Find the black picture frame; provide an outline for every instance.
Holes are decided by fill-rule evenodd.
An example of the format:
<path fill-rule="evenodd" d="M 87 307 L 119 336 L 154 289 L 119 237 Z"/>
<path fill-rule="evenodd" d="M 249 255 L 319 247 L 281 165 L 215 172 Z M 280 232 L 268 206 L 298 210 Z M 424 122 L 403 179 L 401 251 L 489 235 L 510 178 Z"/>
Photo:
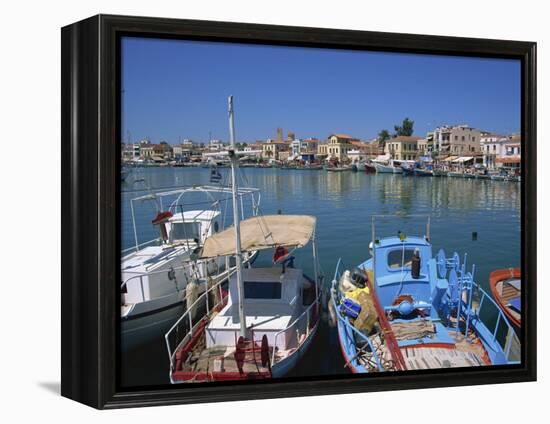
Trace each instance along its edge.
<path fill-rule="evenodd" d="M 536 381 L 536 42 L 525 42 L 266 25 L 122 16 L 98 15 L 62 28 L 62 93 L 62 159 L 62 358 L 61 395 L 96 408 L 111 408 L 316 395 L 404 389 Z M 521 63 L 522 173 L 521 189 L 523 306 L 522 365 L 476 369 L 466 372 L 451 371 L 392 373 L 361 378 L 345 377 L 335 378 L 315 377 L 305 381 L 248 382 L 240 384 L 174 386 L 123 391 L 117 386 L 118 358 L 117 344 L 120 264 L 120 105 L 120 37 L 126 35 L 150 37 L 345 49 L 519 59 Z"/>

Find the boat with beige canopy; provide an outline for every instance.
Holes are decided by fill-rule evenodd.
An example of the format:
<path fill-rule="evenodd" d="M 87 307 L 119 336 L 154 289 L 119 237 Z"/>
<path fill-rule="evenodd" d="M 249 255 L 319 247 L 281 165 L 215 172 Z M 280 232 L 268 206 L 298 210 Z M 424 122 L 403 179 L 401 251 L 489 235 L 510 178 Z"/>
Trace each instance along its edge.
<path fill-rule="evenodd" d="M 170 379 L 172 383 L 260 379 L 281 377 L 293 368 L 306 351 L 317 331 L 321 309 L 321 297 L 319 269 L 315 234 L 316 218 L 304 215 L 277 215 L 257 216 L 241 221 L 238 212 L 236 174 L 240 152 L 234 150 L 232 102 L 230 97 L 229 105 L 231 148 L 227 153 L 231 161 L 234 208 L 234 225 L 227 229 L 206 239 L 200 254 L 201 260 L 231 256 L 235 257 L 237 271 L 230 279 L 227 287 L 220 284 L 211 287 L 197 299 L 197 305 L 203 305 L 205 312 L 201 319 L 194 321 L 190 313 L 184 313 L 165 336 L 170 363 Z M 311 241 L 313 253 L 313 278 L 306 276 L 302 270 L 294 267 L 294 250 L 305 247 Z M 252 268 L 242 268 L 242 259 L 246 252 L 272 250 L 272 267 Z"/>

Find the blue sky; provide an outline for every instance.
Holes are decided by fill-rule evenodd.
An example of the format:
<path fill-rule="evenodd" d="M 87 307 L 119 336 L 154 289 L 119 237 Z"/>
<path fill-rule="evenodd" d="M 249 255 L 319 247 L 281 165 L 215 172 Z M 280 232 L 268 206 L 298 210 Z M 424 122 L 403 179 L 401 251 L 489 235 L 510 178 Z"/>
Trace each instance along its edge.
<path fill-rule="evenodd" d="M 210 130 L 213 138 L 228 140 L 227 96 L 234 95 L 236 137 L 238 141 L 250 141 L 275 137 L 277 127 L 283 128 L 284 134 L 291 130 L 300 138 L 312 137 L 325 138 L 332 133 L 346 133 L 362 139 L 374 138 L 383 127 L 390 131 L 407 116 L 415 122 L 415 135 L 423 136 L 429 130 L 444 124 L 468 124 L 473 127 L 505 134 L 520 131 L 520 62 L 513 60 L 453 57 L 286 47 L 135 38 L 125 38 L 122 43 L 123 133 L 126 142 L 128 130 L 134 142 L 147 137 L 153 142 L 164 140 L 175 145 L 181 137 L 207 142 Z"/>

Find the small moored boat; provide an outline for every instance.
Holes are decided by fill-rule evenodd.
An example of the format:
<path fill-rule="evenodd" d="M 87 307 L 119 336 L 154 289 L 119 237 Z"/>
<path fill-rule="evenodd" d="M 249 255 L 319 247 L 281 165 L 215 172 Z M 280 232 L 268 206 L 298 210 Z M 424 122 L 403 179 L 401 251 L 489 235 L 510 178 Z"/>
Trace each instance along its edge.
<path fill-rule="evenodd" d="M 514 345 L 511 341 L 514 336 L 511 325 L 499 306 L 474 280 L 475 266 L 466 272 L 466 254 L 461 262 L 457 252 L 448 258 L 442 250 L 433 257 L 428 221 L 425 236 L 407 236 L 400 232 L 395 236 L 381 238 L 376 235 L 375 221 L 373 217 L 371 249 L 371 257 L 353 270 L 346 270 L 341 260 L 338 261 L 331 289 L 331 312 L 335 319 L 341 350 L 347 366 L 353 373 L 361 373 L 486 366 L 519 363 L 511 352 Z M 497 319 L 483 320 L 489 315 Z"/>
<path fill-rule="evenodd" d="M 197 295 L 206 290 L 207 284 L 215 284 L 226 280 L 236 271 L 235 264 L 224 258 L 201 260 L 197 259 L 196 254 L 203 244 L 206 238 L 224 229 L 224 216 L 221 206 L 223 197 L 227 197 L 231 192 L 231 188 L 216 186 L 196 186 L 155 193 L 151 192 L 130 200 L 131 222 L 134 229 L 135 246 L 122 251 L 121 268 L 121 347 L 124 352 L 162 336 L 181 314 L 185 304 L 193 302 Z M 157 212 L 152 216 L 151 225 L 158 231 L 159 237 L 143 243 L 139 243 L 135 211 L 137 206 L 144 202 L 153 202 Z M 255 215 L 259 206 L 259 190 L 255 188 L 243 188 L 238 191 L 238 198 L 246 205 L 251 201 L 250 214 Z M 249 252 L 242 258 L 247 263 L 252 262 L 258 252 Z M 204 209 L 194 209 L 194 205 L 208 206 Z M 163 204 L 168 206 L 163 210 Z"/>
<path fill-rule="evenodd" d="M 499 269 L 492 272 L 489 277 L 489 281 L 491 293 L 517 331 L 521 328 L 521 268 L 507 268 L 505 269 Z"/>
<path fill-rule="evenodd" d="M 277 378 L 283 376 L 292 369 L 307 350 L 317 331 L 321 309 L 321 295 L 315 236 L 315 217 L 300 215 L 284 215 L 258 216 L 241 221 L 238 206 L 236 170 L 238 166 L 238 156 L 242 153 L 236 151 L 234 142 L 232 97 L 229 97 L 229 110 L 231 146 L 228 154 L 231 159 L 233 214 L 234 226 L 207 238 L 199 256 L 204 260 L 235 256 L 237 271 L 231 279 L 227 290 L 220 284 L 210 287 L 196 302 L 197 306 L 202 305 L 206 313 L 197 321 L 186 311 L 165 335 L 170 363 L 170 382 L 175 383 L 212 382 Z M 273 267 L 242 269 L 242 259 L 244 252 L 273 249 Z M 303 271 L 294 267 L 293 250 L 306 246 L 311 240 L 314 278 L 305 276 Z"/>

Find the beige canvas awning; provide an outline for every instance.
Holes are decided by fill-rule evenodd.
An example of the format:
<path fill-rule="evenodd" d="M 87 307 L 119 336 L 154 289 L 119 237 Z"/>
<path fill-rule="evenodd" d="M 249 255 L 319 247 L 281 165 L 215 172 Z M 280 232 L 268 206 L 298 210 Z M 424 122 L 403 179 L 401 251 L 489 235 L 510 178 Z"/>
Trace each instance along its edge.
<path fill-rule="evenodd" d="M 302 247 L 306 245 L 314 233 L 316 218 L 311 216 L 303 215 L 270 215 L 266 216 L 259 216 L 240 221 L 241 245 L 242 251 L 251 251 L 269 249 L 276 246 L 295 247 Z M 235 231 L 233 226 L 206 239 L 200 258 L 208 258 L 231 255 L 235 254 Z"/>

